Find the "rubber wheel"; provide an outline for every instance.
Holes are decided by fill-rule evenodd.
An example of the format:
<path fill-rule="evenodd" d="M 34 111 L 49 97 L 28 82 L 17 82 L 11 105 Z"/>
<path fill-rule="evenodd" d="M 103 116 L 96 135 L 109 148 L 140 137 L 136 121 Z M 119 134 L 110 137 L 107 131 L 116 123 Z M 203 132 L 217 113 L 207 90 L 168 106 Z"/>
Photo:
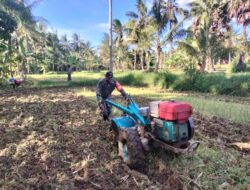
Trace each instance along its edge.
<path fill-rule="evenodd" d="M 114 134 L 113 139 L 113 143 L 117 145 L 119 138 L 118 140 L 119 136 L 119 128 L 114 121 L 111 121 L 110 129 L 112 130 Z"/>
<path fill-rule="evenodd" d="M 194 133 L 195 129 L 193 125 L 192 126 L 188 120 L 188 132 L 189 136 L 188 134 L 188 140 L 191 140 L 194 135 Z"/>
<path fill-rule="evenodd" d="M 144 168 L 144 154 L 140 138 L 136 129 L 121 129 L 119 132 L 119 138 L 118 145 L 119 143 L 118 149 L 120 149 L 121 153 L 120 157 L 121 156 L 123 160 L 130 168 L 140 170 L 142 171 Z"/>

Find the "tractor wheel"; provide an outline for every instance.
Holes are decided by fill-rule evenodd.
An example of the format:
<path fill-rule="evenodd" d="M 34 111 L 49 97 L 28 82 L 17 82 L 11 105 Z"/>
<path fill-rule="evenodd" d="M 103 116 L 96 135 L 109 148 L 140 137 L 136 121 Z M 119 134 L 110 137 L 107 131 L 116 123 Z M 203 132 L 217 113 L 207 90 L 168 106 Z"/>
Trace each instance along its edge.
<path fill-rule="evenodd" d="M 112 130 L 114 134 L 113 138 L 113 142 L 116 146 L 117 145 L 119 136 L 119 128 L 114 121 L 111 121 L 110 129 Z"/>
<path fill-rule="evenodd" d="M 122 129 L 119 131 L 119 135 L 118 148 L 119 156 L 121 156 L 124 162 L 131 168 L 139 170 L 143 170 L 144 168 L 144 154 L 140 138 L 136 129 L 130 129 Z"/>
<path fill-rule="evenodd" d="M 192 120 L 189 120 L 188 123 L 188 132 L 189 136 L 188 134 L 188 140 L 191 140 L 194 135 L 194 131 L 195 131 L 194 125 Z"/>

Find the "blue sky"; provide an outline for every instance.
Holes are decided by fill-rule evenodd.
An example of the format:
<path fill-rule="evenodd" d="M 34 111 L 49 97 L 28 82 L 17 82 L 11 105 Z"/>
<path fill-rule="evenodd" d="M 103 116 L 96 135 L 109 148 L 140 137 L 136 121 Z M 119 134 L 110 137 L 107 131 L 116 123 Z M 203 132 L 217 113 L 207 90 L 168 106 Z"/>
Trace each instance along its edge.
<path fill-rule="evenodd" d="M 44 18 L 48 21 L 50 30 L 57 31 L 59 35 L 67 34 L 68 38 L 70 38 L 74 32 L 80 35 L 82 39 L 90 41 L 93 46 L 97 46 L 100 42 L 103 36 L 103 32 L 108 32 L 108 0 L 47 0 L 43 0 L 39 5 L 33 8 L 33 12 L 34 16 L 40 16 Z M 113 19 L 118 18 L 123 24 L 127 19 L 125 15 L 127 11 L 135 10 L 135 0 L 113 0 Z M 152 4 L 152 0 L 144 0 L 149 8 Z M 179 0 L 179 3 L 182 4 L 187 3 L 188 0 Z"/>
<path fill-rule="evenodd" d="M 98 46 L 101 41 L 104 32 L 108 32 L 108 0 L 47 0 L 43 0 L 40 4 L 33 8 L 33 14 L 38 17 L 40 16 L 44 18 L 48 21 L 48 26 L 49 30 L 56 32 L 60 35 L 67 34 L 69 40 L 74 32 L 80 35 L 82 39 L 86 41 L 90 41 L 93 47 Z M 123 23 L 127 20 L 126 13 L 128 11 L 135 10 L 135 0 L 113 0 L 113 19 L 118 18 Z M 192 0 L 177 0 L 177 3 L 182 7 Z M 147 6 L 151 7 L 153 0 L 144 0 Z M 186 25 L 191 24 L 190 20 Z"/>
<path fill-rule="evenodd" d="M 33 9 L 33 14 L 36 16 L 41 16 L 45 18 L 48 22 L 50 27 L 53 31 L 57 31 L 59 35 L 65 34 L 69 37 L 71 37 L 73 32 L 79 33 L 82 39 L 90 41 L 93 46 L 97 46 L 100 42 L 103 36 L 103 32 L 108 32 L 108 0 L 49 0 L 45 0 Z M 125 13 L 130 10 L 133 10 L 135 1 L 127 0 L 113 0 L 113 18 L 119 18 L 123 23 L 126 19 Z"/>

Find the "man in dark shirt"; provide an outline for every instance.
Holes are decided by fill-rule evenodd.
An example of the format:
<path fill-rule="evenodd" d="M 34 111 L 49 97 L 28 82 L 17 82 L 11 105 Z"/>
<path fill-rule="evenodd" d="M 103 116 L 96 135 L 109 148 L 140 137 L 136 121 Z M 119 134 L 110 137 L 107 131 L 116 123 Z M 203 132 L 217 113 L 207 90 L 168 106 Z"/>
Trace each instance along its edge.
<path fill-rule="evenodd" d="M 109 120 L 109 116 L 111 113 L 111 108 L 112 106 L 104 102 L 107 99 L 111 99 L 111 95 L 115 88 L 119 91 L 124 98 L 127 99 L 128 97 L 127 93 L 124 90 L 120 84 L 117 80 L 113 79 L 113 73 L 110 71 L 106 73 L 105 78 L 99 81 L 96 88 L 96 96 L 98 103 L 99 106 L 102 111 L 104 121 L 105 120 Z"/>
<path fill-rule="evenodd" d="M 68 65 L 68 71 L 67 69 L 68 74 L 67 72 L 68 76 L 68 81 L 71 81 L 71 77 L 72 69 L 70 65 Z"/>

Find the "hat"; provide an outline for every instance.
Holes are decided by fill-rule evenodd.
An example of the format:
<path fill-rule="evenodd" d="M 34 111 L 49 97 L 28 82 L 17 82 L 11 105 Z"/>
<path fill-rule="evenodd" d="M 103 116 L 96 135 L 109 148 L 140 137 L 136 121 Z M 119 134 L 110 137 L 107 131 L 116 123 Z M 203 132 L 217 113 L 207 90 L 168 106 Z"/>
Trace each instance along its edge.
<path fill-rule="evenodd" d="M 109 78 L 112 78 L 113 76 L 113 72 L 112 71 L 108 71 L 105 76 Z"/>

